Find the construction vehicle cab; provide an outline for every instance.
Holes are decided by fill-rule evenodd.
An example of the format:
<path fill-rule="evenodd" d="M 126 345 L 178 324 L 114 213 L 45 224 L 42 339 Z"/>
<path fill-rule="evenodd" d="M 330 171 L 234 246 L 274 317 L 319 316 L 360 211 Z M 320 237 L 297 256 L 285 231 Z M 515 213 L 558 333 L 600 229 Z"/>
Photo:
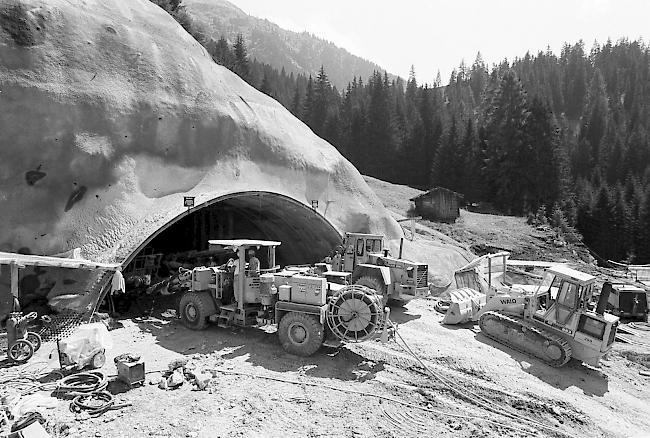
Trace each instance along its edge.
<path fill-rule="evenodd" d="M 533 301 L 533 318 L 548 327 L 573 336 L 573 341 L 570 341 L 573 357 L 579 359 L 588 364 L 597 364 L 599 358 L 610 349 L 615 337 L 619 318 L 604 312 L 611 290 L 611 285 L 605 284 L 596 310 L 590 309 L 590 303 L 594 294 L 594 287 L 595 277 L 562 266 L 558 266 L 548 270 L 537 294 L 537 299 Z"/>
<path fill-rule="evenodd" d="M 275 265 L 275 248 L 281 242 L 237 239 L 233 240 L 209 240 L 210 248 L 232 250 L 237 256 L 220 267 L 196 267 L 191 272 L 191 280 L 184 283 L 187 290 L 180 299 L 179 312 L 182 322 L 189 328 L 199 330 L 205 328 L 208 322 L 217 322 L 220 327 L 227 327 L 231 325 L 248 326 L 276 324 L 281 344 L 286 351 L 307 357 L 317 351 L 325 340 L 358 342 L 374 337 L 380 329 L 387 326 L 380 296 L 366 287 L 348 284 L 349 274 L 341 273 L 334 275 L 336 282 L 329 283 L 324 276 L 300 269 L 280 271 L 279 266 Z M 245 258 L 248 251 L 253 248 L 260 250 L 262 262 L 258 271 L 252 263 L 248 267 Z"/>
<path fill-rule="evenodd" d="M 612 291 L 609 297 L 607 309 L 616 316 L 645 321 L 648 317 L 650 309 L 650 295 L 641 287 L 630 284 L 618 283 L 612 285 Z"/>
<path fill-rule="evenodd" d="M 374 234 L 354 233 L 346 233 L 343 242 L 344 254 L 342 255 L 343 265 L 341 271 L 348 272 L 353 272 L 357 265 L 369 262 L 371 253 L 382 253 L 383 249 L 383 236 Z"/>
<path fill-rule="evenodd" d="M 344 251 L 342 271 L 353 273 L 351 279 L 354 284 L 359 284 L 375 290 L 386 302 L 390 299 L 405 302 L 417 297 L 425 297 L 428 293 L 428 266 L 401 258 L 401 247 L 399 257 L 392 257 L 384 245 L 383 236 L 374 234 L 352 233 L 346 233 L 343 243 Z"/>

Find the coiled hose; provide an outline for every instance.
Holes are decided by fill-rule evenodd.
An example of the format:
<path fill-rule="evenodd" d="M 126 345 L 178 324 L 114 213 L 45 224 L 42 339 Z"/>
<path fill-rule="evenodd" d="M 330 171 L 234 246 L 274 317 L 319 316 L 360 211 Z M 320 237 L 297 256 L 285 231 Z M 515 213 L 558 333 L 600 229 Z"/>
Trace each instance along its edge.
<path fill-rule="evenodd" d="M 74 397 L 71 402 L 69 407 L 71 412 L 76 413 L 86 412 L 90 417 L 96 417 L 109 410 L 122 408 L 131 405 L 131 403 L 116 404 L 112 395 L 106 390 L 108 383 L 106 376 L 102 373 L 98 371 L 89 371 L 75 374 L 64 378 L 60 382 L 56 390 L 57 393 L 63 396 L 70 396 Z"/>
<path fill-rule="evenodd" d="M 105 375 L 98 371 L 91 371 L 73 374 L 62 379 L 59 383 L 55 392 L 63 396 L 77 396 L 105 390 L 108 385 L 107 379 Z"/>

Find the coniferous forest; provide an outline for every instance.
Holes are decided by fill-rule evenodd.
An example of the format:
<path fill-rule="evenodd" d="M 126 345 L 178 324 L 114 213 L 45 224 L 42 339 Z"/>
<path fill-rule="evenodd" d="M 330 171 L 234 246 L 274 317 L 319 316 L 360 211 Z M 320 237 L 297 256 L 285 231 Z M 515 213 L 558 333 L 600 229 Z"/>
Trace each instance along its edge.
<path fill-rule="evenodd" d="M 375 72 L 370 78 L 353 78 L 343 91 L 332 86 L 323 67 L 314 77 L 289 74 L 248 58 L 243 37 L 231 43 L 224 39 L 207 41 L 200 30 L 195 29 L 177 1 L 175 10 L 166 9 L 204 45 L 215 61 L 231 69 L 254 87 L 278 100 L 317 134 L 333 145 L 364 174 L 422 189 L 440 185 L 464 194 L 466 202 L 486 205 L 503 214 L 546 216 L 551 223 L 573 235 L 575 229 L 598 258 L 649 264 L 650 260 L 650 49 L 645 43 L 623 39 L 586 48 L 583 42 L 564 46 L 559 56 L 549 50 L 487 67 L 479 53 L 471 66 L 461 63 L 444 84 L 438 74 L 432 85 L 420 84 L 413 68 L 407 80 L 389 77 L 385 72 Z"/>

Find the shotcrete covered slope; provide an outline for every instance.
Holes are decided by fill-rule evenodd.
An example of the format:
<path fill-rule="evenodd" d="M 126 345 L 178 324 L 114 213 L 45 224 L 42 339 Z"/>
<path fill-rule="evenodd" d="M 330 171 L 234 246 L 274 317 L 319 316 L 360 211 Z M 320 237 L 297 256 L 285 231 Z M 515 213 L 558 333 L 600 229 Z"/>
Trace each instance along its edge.
<path fill-rule="evenodd" d="M 253 89 L 234 74 L 212 62 L 207 52 L 168 15 L 147 0 L 27 1 L 0 0 L 0 231 L 0 251 L 16 251 L 23 248 L 33 253 L 50 254 L 81 246 L 84 256 L 98 260 L 123 260 L 152 234 L 184 211 L 182 195 L 195 195 L 197 204 L 236 192 L 261 191 L 283 194 L 311 207 L 311 200 L 319 200 L 317 210 L 340 231 L 380 232 L 395 240 L 403 233 L 352 165 L 277 102 Z"/>

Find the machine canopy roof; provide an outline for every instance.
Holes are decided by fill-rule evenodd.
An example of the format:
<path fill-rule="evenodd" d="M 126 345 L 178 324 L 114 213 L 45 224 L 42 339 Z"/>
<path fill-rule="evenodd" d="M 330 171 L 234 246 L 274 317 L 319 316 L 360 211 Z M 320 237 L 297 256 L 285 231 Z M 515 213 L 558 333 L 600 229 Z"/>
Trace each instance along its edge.
<path fill-rule="evenodd" d="M 49 256 L 27 255 L 15 253 L 0 252 L 0 265 L 5 264 L 16 264 L 20 267 L 30 266 L 51 267 L 94 270 L 95 269 L 102 269 L 115 271 L 122 265 L 114 263 L 111 264 L 95 262 L 84 259 L 69 258 Z"/>
<path fill-rule="evenodd" d="M 584 273 L 573 269 L 563 265 L 558 265 L 548 269 L 547 272 L 551 273 L 567 278 L 573 278 L 579 283 L 583 285 L 594 281 L 595 277 L 589 274 Z"/>
<path fill-rule="evenodd" d="M 252 247 L 263 246 L 268 247 L 281 245 L 281 242 L 275 241 L 256 240 L 240 239 L 234 239 L 230 240 L 210 240 L 207 242 L 211 245 L 215 245 L 227 247 Z"/>

